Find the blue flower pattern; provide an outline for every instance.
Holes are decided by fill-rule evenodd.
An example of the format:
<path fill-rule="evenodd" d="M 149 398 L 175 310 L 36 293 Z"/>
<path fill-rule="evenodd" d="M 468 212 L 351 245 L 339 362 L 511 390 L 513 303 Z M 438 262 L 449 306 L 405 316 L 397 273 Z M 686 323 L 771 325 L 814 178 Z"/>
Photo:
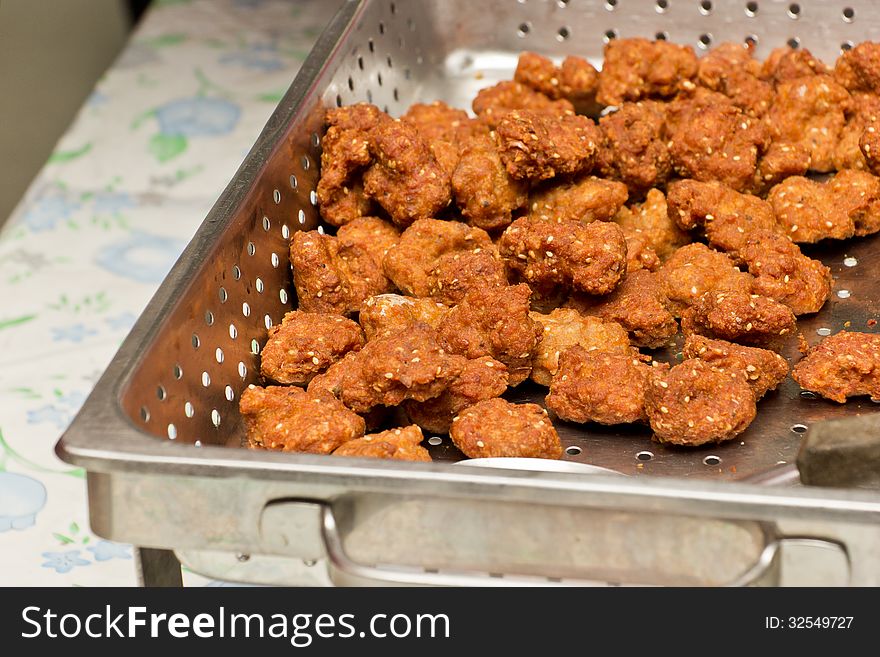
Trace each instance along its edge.
<path fill-rule="evenodd" d="M 215 136 L 223 135 L 232 131 L 240 118 L 241 110 L 237 104 L 218 98 L 196 97 L 174 100 L 155 110 L 161 133 L 168 135 L 188 137 Z"/>
<path fill-rule="evenodd" d="M 80 550 L 70 550 L 63 552 L 43 552 L 42 555 L 46 560 L 41 567 L 54 569 L 58 574 L 64 574 L 79 566 L 88 566 L 92 563 L 80 557 Z"/>
<path fill-rule="evenodd" d="M 87 550 L 93 553 L 95 561 L 99 562 L 106 561 L 113 559 L 131 559 L 130 546 L 125 545 L 104 540 L 100 540 L 97 545 L 88 547 Z"/>

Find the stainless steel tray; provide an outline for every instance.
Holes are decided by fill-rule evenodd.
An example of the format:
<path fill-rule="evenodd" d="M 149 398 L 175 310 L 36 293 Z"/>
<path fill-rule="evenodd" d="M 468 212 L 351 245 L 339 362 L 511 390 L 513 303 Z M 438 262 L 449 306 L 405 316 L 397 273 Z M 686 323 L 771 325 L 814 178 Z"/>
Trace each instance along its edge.
<path fill-rule="evenodd" d="M 244 386 L 257 381 L 259 348 L 267 327 L 278 322 L 293 300 L 287 255 L 290 233 L 320 225 L 315 205 L 323 107 L 368 100 L 396 115 L 414 102 L 441 99 L 466 108 L 477 89 L 510 76 L 519 52 L 527 48 L 552 55 L 578 53 L 598 63 L 607 38 L 658 35 L 703 49 L 723 40 L 756 40 L 759 57 L 788 39 L 832 63 L 843 46 L 880 35 L 880 16 L 872 15 L 871 2 L 720 2 L 671 0 L 563 1 L 348 1 L 323 34 L 258 141 L 143 314 L 57 449 L 60 457 L 87 468 L 92 528 L 101 536 L 152 548 L 173 549 L 194 569 L 217 576 L 284 583 L 369 582 L 462 583 L 559 582 L 693 584 L 796 582 L 824 571 L 831 580 L 880 585 L 880 567 L 868 556 L 880 548 L 880 494 L 864 491 L 763 487 L 744 482 L 793 461 L 803 431 L 824 419 L 879 409 L 869 401 L 838 405 L 802 397 L 791 380 L 762 403 L 758 419 L 740 441 L 706 450 L 676 450 L 653 445 L 646 430 L 609 431 L 598 427 L 562 426 L 567 459 L 614 469 L 631 477 L 484 470 L 443 463 L 461 457 L 446 440 L 434 447 L 435 464 L 393 463 L 239 450 L 243 433 L 236 402 Z M 815 253 L 834 269 L 837 293 L 821 314 L 800 323 L 805 334 L 818 340 L 820 329 L 869 329 L 866 322 L 878 311 L 876 247 L 869 238 Z M 831 569 L 799 568 L 796 561 L 810 552 Z M 543 397 L 543 391 L 525 386 L 514 396 Z"/>

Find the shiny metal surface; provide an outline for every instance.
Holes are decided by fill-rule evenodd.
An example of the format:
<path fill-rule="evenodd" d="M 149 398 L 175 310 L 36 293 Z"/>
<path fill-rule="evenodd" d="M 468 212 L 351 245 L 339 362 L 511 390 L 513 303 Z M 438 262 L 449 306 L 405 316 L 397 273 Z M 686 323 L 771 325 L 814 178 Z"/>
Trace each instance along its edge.
<path fill-rule="evenodd" d="M 875 493 L 802 488 L 768 489 L 735 482 L 793 462 L 803 427 L 829 418 L 879 409 L 867 400 L 843 406 L 802 398 L 791 380 L 762 403 L 758 419 L 740 441 L 712 449 L 681 451 L 653 445 L 646 430 L 609 431 L 598 427 L 560 426 L 568 459 L 638 476 L 624 477 L 460 468 L 442 462 L 461 458 L 446 438 L 433 449 L 436 464 L 393 463 L 235 449 L 243 437 L 236 401 L 246 385 L 257 381 L 258 353 L 266 328 L 295 303 L 286 256 L 290 233 L 319 225 L 314 203 L 323 106 L 369 100 L 397 115 L 413 102 L 443 99 L 466 107 L 477 88 L 510 76 L 517 52 L 529 48 L 560 56 L 572 51 L 599 59 L 605 34 L 653 36 L 667 30 L 671 40 L 694 43 L 710 32 L 714 41 L 757 34 L 760 54 L 792 35 L 830 62 L 844 39 L 859 41 L 880 33 L 880 16 L 870 14 L 868 2 L 801 2 L 798 18 L 787 16 L 788 3 L 760 2 L 756 16 L 746 15 L 743 3 L 713 3 L 714 9 L 704 16 L 698 2 L 669 1 L 663 14 L 654 2 L 627 0 L 616 3 L 504 0 L 483 8 L 494 20 L 472 20 L 474 5 L 463 1 L 367 1 L 346 3 L 318 43 L 247 158 L 144 313 L 56 450 L 62 458 L 88 468 L 92 526 L 101 536 L 195 555 L 207 571 L 221 563 L 204 555 L 238 553 L 313 560 L 328 547 L 319 541 L 313 518 L 282 535 L 266 535 L 259 521 L 271 506 L 290 501 L 331 506 L 338 516 L 341 538 L 352 559 L 371 563 L 371 551 L 356 551 L 350 538 L 376 519 L 369 514 L 344 515 L 342 509 L 384 504 L 387 497 L 419 500 L 432 523 L 444 515 L 465 518 L 464 543 L 477 536 L 479 504 L 504 503 L 526 528 L 543 516 L 525 514 L 523 505 L 622 511 L 630 520 L 612 531 L 636 531 L 638 514 L 650 513 L 712 520 L 774 523 L 779 535 L 834 537 L 851 550 L 853 580 L 880 583 L 880 571 L 868 557 L 880 548 L 880 497 Z M 817 340 L 819 328 L 875 330 L 866 325 L 878 311 L 876 248 L 869 238 L 817 252 L 834 270 L 837 294 L 821 314 L 800 323 L 809 341 Z M 483 553 L 452 551 L 430 568 L 478 569 L 486 559 L 521 565 L 523 554 L 553 550 L 560 536 L 550 528 L 541 537 L 545 544 L 482 542 Z M 404 544 L 413 538 L 392 525 L 378 525 L 386 542 Z M 267 571 L 243 566 L 235 571 L 249 581 L 266 581 Z M 542 391 L 524 386 L 512 393 L 519 398 L 540 399 Z M 840 19 L 844 5 L 856 9 L 853 23 Z M 705 576 L 699 582 L 730 582 L 733 578 Z M 688 525 L 694 541 L 701 539 L 698 523 Z M 541 572 L 540 563 L 532 562 L 526 570 Z M 276 520 L 285 506 L 268 511 Z"/>

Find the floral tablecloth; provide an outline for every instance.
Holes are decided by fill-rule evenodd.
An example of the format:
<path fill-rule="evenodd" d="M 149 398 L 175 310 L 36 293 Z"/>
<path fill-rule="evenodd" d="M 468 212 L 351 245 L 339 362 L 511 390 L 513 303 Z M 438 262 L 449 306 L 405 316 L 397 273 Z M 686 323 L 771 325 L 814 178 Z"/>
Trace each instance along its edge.
<path fill-rule="evenodd" d="M 135 585 L 136 578 L 131 547 L 101 540 L 89 531 L 84 474 L 55 458 L 53 448 L 135 320 L 240 163 L 339 2 L 332 0 L 156 0 L 116 62 L 105 74 L 0 234 L 0 527 L 0 585 Z M 187 584 L 216 584 L 185 572 Z"/>

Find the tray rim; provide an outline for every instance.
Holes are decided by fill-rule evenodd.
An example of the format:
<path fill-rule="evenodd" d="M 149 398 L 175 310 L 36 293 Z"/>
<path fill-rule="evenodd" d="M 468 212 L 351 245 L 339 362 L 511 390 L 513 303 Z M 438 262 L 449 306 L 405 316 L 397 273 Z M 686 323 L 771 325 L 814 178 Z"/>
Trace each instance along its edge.
<path fill-rule="evenodd" d="M 804 488 L 773 488 L 735 481 L 690 480 L 676 477 L 626 477 L 519 471 L 493 471 L 479 468 L 465 469 L 442 463 L 424 464 L 347 458 L 331 460 L 319 455 L 274 453 L 214 446 L 199 447 L 162 440 L 139 429 L 122 410 L 120 397 L 142 359 L 142 346 L 151 343 L 162 325 L 162 319 L 190 285 L 197 270 L 219 240 L 287 126 L 302 111 L 318 78 L 342 52 L 347 34 L 372 0 L 347 0 L 319 37 L 299 72 L 236 173 L 146 307 L 72 423 L 56 443 L 55 452 L 63 460 L 95 473 L 135 473 L 161 476 L 242 477 L 253 479 L 319 482 L 327 487 L 340 486 L 353 490 L 388 491 L 461 497 L 463 493 L 483 498 L 534 500 L 539 493 L 547 503 L 584 504 L 592 497 L 620 496 L 621 501 L 653 500 L 687 513 L 717 513 L 722 506 L 729 515 L 773 514 L 784 509 L 812 519 L 875 521 L 880 517 L 880 492 L 852 489 Z M 707 508 L 697 509 L 690 506 L 701 501 Z"/>

